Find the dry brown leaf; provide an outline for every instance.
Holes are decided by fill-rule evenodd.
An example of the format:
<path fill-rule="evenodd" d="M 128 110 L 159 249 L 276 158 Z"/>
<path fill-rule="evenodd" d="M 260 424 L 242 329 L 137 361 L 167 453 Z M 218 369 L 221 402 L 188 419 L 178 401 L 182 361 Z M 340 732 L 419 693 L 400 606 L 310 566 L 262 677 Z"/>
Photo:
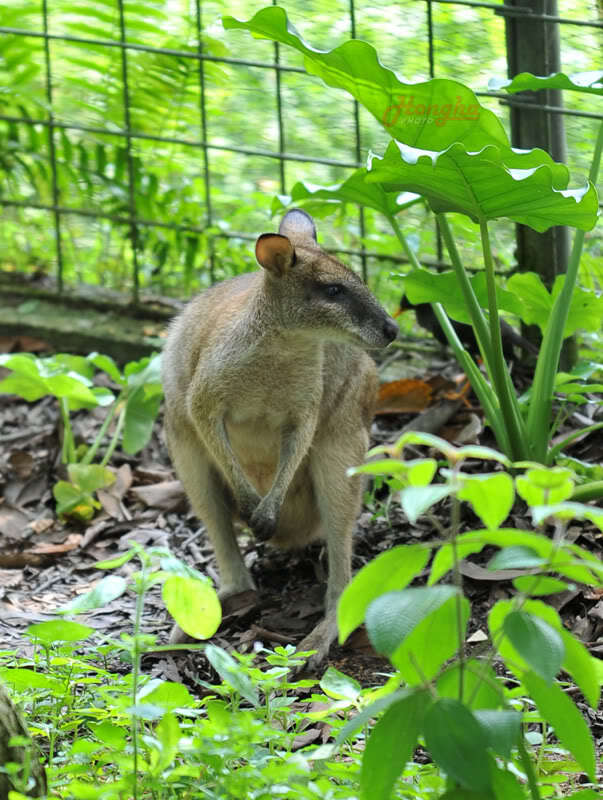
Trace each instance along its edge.
<path fill-rule="evenodd" d="M 181 504 L 185 502 L 185 495 L 183 487 L 179 480 L 173 481 L 164 481 L 160 483 L 147 486 L 142 486 L 132 487 L 131 494 L 146 505 L 155 508 L 168 511 L 175 509 Z"/>
<path fill-rule="evenodd" d="M 469 561 L 462 560 L 458 568 L 463 576 L 476 580 L 489 581 L 498 581 L 511 580 L 524 575 L 537 574 L 537 570 L 512 569 L 492 570 Z"/>
<path fill-rule="evenodd" d="M 17 449 L 12 451 L 9 457 L 9 463 L 14 471 L 20 479 L 26 479 L 31 476 L 34 466 L 34 458 L 26 451 Z"/>
<path fill-rule="evenodd" d="M 55 520 L 51 518 L 42 518 L 37 520 L 30 522 L 29 526 L 35 534 L 39 534 L 43 533 L 53 527 Z"/>
<path fill-rule="evenodd" d="M 432 400 L 433 390 L 429 384 L 421 380 L 413 379 L 403 379 L 381 384 L 378 395 L 376 414 L 407 413 L 419 413 L 429 406 Z"/>
<path fill-rule="evenodd" d="M 35 545 L 29 552 L 35 554 L 58 554 L 71 551 L 79 547 L 83 538 L 82 534 L 74 533 L 70 533 L 62 543 L 42 542 Z"/>
<path fill-rule="evenodd" d="M 0 352 L 5 353 L 10 353 L 25 352 L 36 353 L 48 351 L 52 349 L 48 342 L 43 340 L 25 335 L 20 335 L 16 336 L 0 336 Z"/>
<path fill-rule="evenodd" d="M 8 539 L 15 541 L 26 539 L 29 534 L 28 528 L 30 523 L 29 517 L 22 511 L 5 503 L 0 509 L 0 534 L 2 534 Z"/>
<path fill-rule="evenodd" d="M 294 738 L 290 749 L 294 752 L 312 743 L 321 737 L 322 731 L 318 728 L 310 728 Z"/>

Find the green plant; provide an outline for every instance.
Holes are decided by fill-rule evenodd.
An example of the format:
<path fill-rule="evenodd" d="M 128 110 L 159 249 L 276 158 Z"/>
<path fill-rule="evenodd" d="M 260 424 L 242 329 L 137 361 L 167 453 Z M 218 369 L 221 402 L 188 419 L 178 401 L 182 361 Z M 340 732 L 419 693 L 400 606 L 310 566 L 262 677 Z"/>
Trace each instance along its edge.
<path fill-rule="evenodd" d="M 370 155 L 367 170 L 360 171 L 338 188 L 356 192 L 356 201 L 377 209 L 387 217 L 412 265 L 419 270 L 420 263 L 398 225 L 395 194 L 409 190 L 423 196 L 436 216 L 464 300 L 465 310 L 473 324 L 490 381 L 486 381 L 468 354 L 463 350 L 439 301 L 433 308 L 482 405 L 501 449 L 511 458 L 548 462 L 554 381 L 584 239 L 584 231 L 593 228 L 597 215 L 596 181 L 603 144 L 603 126 L 597 140 L 589 181 L 582 189 L 568 190 L 569 173 L 564 165 L 556 163 L 543 150 L 513 151 L 501 123 L 493 113 L 480 105 L 472 91 L 456 81 L 437 79 L 420 83 L 404 83 L 380 63 L 373 46 L 353 39 L 330 51 L 319 51 L 307 45 L 289 22 L 283 8 L 263 8 L 247 23 L 225 16 L 222 22 L 227 29 L 246 29 L 256 37 L 273 39 L 302 53 L 307 71 L 322 78 L 327 85 L 346 90 L 374 116 L 392 138 L 383 156 Z M 556 297 L 545 330 L 529 404 L 520 408 L 503 356 L 498 313 L 497 292 L 488 223 L 503 216 L 542 232 L 554 225 L 566 224 L 578 228 L 565 280 Z M 462 213 L 479 225 L 484 267 L 487 315 L 483 311 L 463 265 L 445 213 Z M 600 73 L 593 73 L 587 89 L 601 95 Z M 564 77 L 564 85 L 581 92 L 581 83 Z"/>
<path fill-rule="evenodd" d="M 52 797 L 122 800 L 127 797 L 187 798 L 268 798 L 274 795 L 295 798 L 353 798 L 358 759 L 344 767 L 313 760 L 321 748 L 313 746 L 308 754 L 295 752 L 295 742 L 309 724 L 330 720 L 337 729 L 343 727 L 345 716 L 361 706 L 361 686 L 332 668 L 320 680 L 321 692 L 309 698 L 322 706 L 309 712 L 297 702 L 296 692 L 315 686 L 316 680 L 291 680 L 291 671 L 301 665 L 306 654 L 296 653 L 291 645 L 263 653 L 269 667 L 262 671 L 253 665 L 255 655 L 229 654 L 215 645 L 199 645 L 221 679 L 217 685 L 198 681 L 202 696 L 199 700 L 182 684 L 149 678 L 140 668 L 143 654 L 174 650 L 172 645 L 157 646 L 156 637 L 140 631 L 145 596 L 160 583 L 165 604 L 180 626 L 201 639 L 213 635 L 221 619 L 217 595 L 208 580 L 174 558 L 163 547 L 145 550 L 135 543 L 123 556 L 95 565 L 101 570 L 115 570 L 136 559 L 141 566 L 127 579 L 109 573 L 93 589 L 55 612 L 65 618 L 84 614 L 119 598 L 128 589 L 136 594 L 136 604 L 132 632 L 116 637 L 99 636 L 92 626 L 64 618 L 29 626 L 25 634 L 36 645 L 32 657 L 18 659 L 12 652 L 0 653 L 0 676 L 24 708 L 32 734 L 41 742 Z M 10 800 L 22 800 L 16 793 Z"/>
<path fill-rule="evenodd" d="M 63 429 L 61 460 L 67 468 L 69 482 L 61 480 L 55 484 L 53 491 L 57 504 L 57 514 L 72 515 L 85 520 L 90 519 L 100 504 L 94 498 L 94 491 L 112 485 L 116 476 L 107 466 L 119 443 L 127 453 L 133 454 L 142 449 L 149 441 L 162 396 L 159 373 L 161 356 L 148 357 L 126 364 L 123 373 L 109 356 L 93 353 L 86 357 L 63 354 L 40 358 L 28 353 L 0 355 L 0 366 L 12 370 L 10 374 L 0 382 L 0 393 L 16 394 L 30 403 L 48 395 L 54 396 L 59 404 Z M 93 442 L 76 446 L 72 424 L 72 412 L 97 407 L 107 407 L 107 414 Z M 110 388 L 94 385 L 93 378 L 97 370 L 104 372 L 119 388 L 116 395 Z M 93 463 L 114 421 L 115 427 L 100 463 Z"/>
<path fill-rule="evenodd" d="M 592 708 L 597 708 L 600 696 L 600 672 L 585 647 L 564 628 L 557 612 L 538 598 L 566 590 L 574 581 L 597 587 L 603 586 L 603 568 L 599 560 L 565 536 L 571 519 L 588 519 L 603 531 L 603 510 L 568 501 L 573 491 L 572 470 L 524 463 L 512 465 L 504 455 L 482 447 L 456 447 L 430 434 L 407 433 L 393 447 L 376 447 L 368 456 L 388 456 L 356 468 L 352 472 L 392 476 L 405 484 L 399 499 L 411 523 L 445 497 L 451 500 L 451 522 L 448 530 L 440 529 L 442 541 L 400 546 L 380 555 L 357 574 L 342 596 L 337 614 L 341 643 L 364 620 L 374 649 L 388 657 L 396 671 L 387 691 L 371 702 L 339 733 L 340 742 L 378 712 L 385 712 L 368 738 L 361 773 L 361 796 L 371 800 L 390 799 L 393 786 L 419 742 L 424 742 L 434 760 L 447 776 L 446 800 L 477 798 L 526 798 L 519 775 L 524 775 L 531 800 L 545 796 L 550 776 L 530 759 L 527 746 L 527 724 L 535 721 L 543 726 L 542 756 L 545 760 L 548 725 L 575 761 L 564 765 L 564 771 L 586 774 L 595 783 L 595 756 L 592 736 L 583 717 L 555 679 L 561 669 L 571 676 Z M 491 646 L 477 658 L 470 656 L 465 639 L 470 606 L 462 590 L 460 560 L 492 546 L 500 549 L 489 561 L 489 569 L 514 569 L 515 597 L 497 602 L 488 615 Z M 529 505 L 535 526 L 553 525 L 556 533 L 552 541 L 545 533 L 502 527 L 518 494 Z M 433 458 L 404 460 L 405 446 L 427 445 L 442 453 L 447 466 L 439 468 L 440 483 L 432 483 L 438 464 Z M 487 459 L 523 471 L 513 479 L 506 471 L 475 475 L 463 470 L 466 461 Z M 485 528 L 460 533 L 461 502 L 468 502 Z M 516 678 L 511 688 L 497 679 L 491 665 L 497 655 Z M 435 551 L 426 587 L 406 588 L 427 566 L 431 552 Z M 394 747 L 396 758 L 383 755 Z M 442 581 L 452 571 L 452 583 Z M 594 789 L 583 797 L 598 797 Z"/>

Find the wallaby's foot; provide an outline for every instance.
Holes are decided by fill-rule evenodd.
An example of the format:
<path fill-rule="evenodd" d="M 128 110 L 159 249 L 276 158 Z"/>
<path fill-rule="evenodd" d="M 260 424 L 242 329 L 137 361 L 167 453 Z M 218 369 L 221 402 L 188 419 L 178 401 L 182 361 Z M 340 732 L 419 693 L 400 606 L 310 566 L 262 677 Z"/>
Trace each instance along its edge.
<path fill-rule="evenodd" d="M 324 664 L 329 652 L 330 647 L 337 635 L 337 626 L 335 613 L 324 618 L 302 641 L 296 649 L 301 652 L 303 651 L 316 650 L 316 653 L 309 658 L 305 665 L 299 668 L 296 672 L 306 672 L 317 673 Z"/>
<path fill-rule="evenodd" d="M 197 644 L 201 641 L 187 634 L 176 624 L 173 625 L 168 641 L 169 645 Z"/>
<path fill-rule="evenodd" d="M 272 538 L 276 531 L 278 519 L 278 510 L 272 502 L 266 503 L 263 499 L 253 513 L 249 522 L 250 527 L 254 534 L 256 539 L 260 541 L 266 541 Z"/>

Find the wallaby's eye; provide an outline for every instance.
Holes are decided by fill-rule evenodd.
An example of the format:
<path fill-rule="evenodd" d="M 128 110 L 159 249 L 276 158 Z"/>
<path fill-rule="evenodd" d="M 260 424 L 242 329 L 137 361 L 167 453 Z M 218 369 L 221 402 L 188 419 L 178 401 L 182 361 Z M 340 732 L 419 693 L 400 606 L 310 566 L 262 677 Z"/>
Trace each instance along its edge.
<path fill-rule="evenodd" d="M 330 298 L 334 298 L 341 295 L 344 291 L 344 287 L 339 284 L 328 284 L 325 289 L 326 296 Z"/>

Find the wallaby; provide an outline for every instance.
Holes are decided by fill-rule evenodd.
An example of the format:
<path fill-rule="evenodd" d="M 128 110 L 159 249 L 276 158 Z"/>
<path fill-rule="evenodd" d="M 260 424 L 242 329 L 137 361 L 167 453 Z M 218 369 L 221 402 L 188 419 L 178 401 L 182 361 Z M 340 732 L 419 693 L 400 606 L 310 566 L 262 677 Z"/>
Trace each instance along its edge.
<path fill-rule="evenodd" d="M 356 274 L 318 246 L 314 222 L 306 212 L 294 208 L 283 217 L 278 234 L 264 233 L 256 240 L 256 258 L 263 269 L 218 283 L 193 299 L 171 325 L 163 355 L 167 439 L 170 455 L 194 510 L 205 525 L 214 548 L 220 574 L 222 599 L 256 587 L 237 546 L 233 522 L 241 519 L 258 538 L 282 547 L 301 547 L 317 537 L 326 537 L 329 569 L 325 617 L 302 642 L 300 648 L 317 650 L 312 667 L 324 659 L 336 634 L 336 602 L 351 576 L 352 531 L 361 505 L 362 479 L 346 475 L 348 468 L 361 463 L 367 450 L 377 386 L 376 366 L 365 351 L 383 348 L 396 338 L 399 329 Z M 177 626 L 172 632 L 172 643 L 186 638 Z"/>

